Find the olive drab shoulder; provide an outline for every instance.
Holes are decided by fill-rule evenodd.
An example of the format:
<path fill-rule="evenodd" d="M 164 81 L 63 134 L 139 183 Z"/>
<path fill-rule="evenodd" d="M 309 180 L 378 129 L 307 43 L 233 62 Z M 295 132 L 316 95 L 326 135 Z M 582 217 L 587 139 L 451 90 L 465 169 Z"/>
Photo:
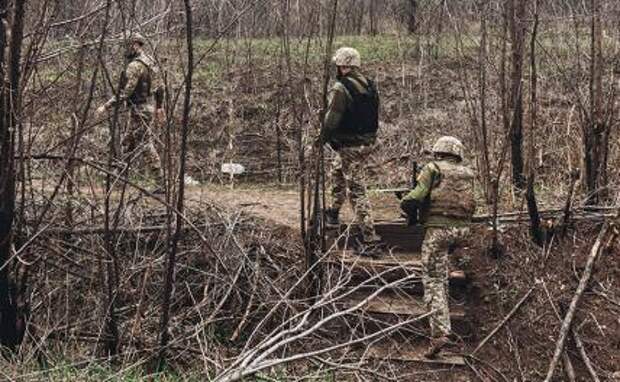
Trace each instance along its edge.
<path fill-rule="evenodd" d="M 445 218 L 462 221 L 470 221 L 475 211 L 474 184 L 474 173 L 470 168 L 461 164 L 446 160 L 432 162 L 428 164 L 434 167 L 435 173 L 430 194 L 427 201 L 424 205 L 421 212 L 421 219 L 423 222 L 433 218 Z"/>

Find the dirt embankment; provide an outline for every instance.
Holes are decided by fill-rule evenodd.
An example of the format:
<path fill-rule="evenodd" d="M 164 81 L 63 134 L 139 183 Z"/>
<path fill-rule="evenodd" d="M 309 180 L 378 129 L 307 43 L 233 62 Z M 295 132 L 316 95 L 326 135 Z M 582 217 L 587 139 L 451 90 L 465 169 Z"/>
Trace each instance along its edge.
<path fill-rule="evenodd" d="M 477 354 L 480 367 L 495 378 L 502 378 L 502 374 L 510 380 L 537 381 L 544 379 L 560 332 L 561 323 L 558 315 L 563 319 L 582 275 L 588 255 L 597 235 L 599 225 L 583 224 L 562 239 L 556 238 L 543 249 L 530 243 L 526 227 L 511 228 L 501 236 L 506 252 L 500 259 L 493 259 L 484 254 L 488 232 L 479 229 L 469 240 L 469 249 L 460 251 L 461 257 L 468 273 L 473 279 L 473 293 L 477 296 L 471 309 L 473 325 L 476 329 L 473 338 L 467 342 L 477 344 L 500 324 L 521 298 L 534 288 L 533 292 L 514 317 L 503 326 Z M 603 380 L 613 380 L 611 376 L 620 371 L 620 270 L 618 259 L 620 248 L 616 245 L 607 249 L 599 259 L 589 286 L 578 307 L 572 328 L 581 340 L 597 374 Z M 591 380 L 586 367 L 573 339 L 569 338 L 565 346 L 579 380 Z M 567 380 L 561 367 L 556 370 L 556 380 Z"/>
<path fill-rule="evenodd" d="M 584 269 L 586 260 L 600 227 L 596 224 L 582 223 L 569 232 L 564 238 L 556 237 L 543 248 L 531 244 L 526 225 L 505 227 L 500 239 L 506 252 L 498 259 L 487 256 L 490 232 L 486 227 L 478 226 L 463 246 L 456 251 L 453 259 L 472 279 L 468 310 L 472 335 L 464 340 L 465 352 L 471 351 L 502 322 L 518 302 L 533 288 L 533 292 L 514 316 L 476 354 L 471 367 L 492 380 L 511 380 L 536 381 L 544 379 L 560 330 L 561 322 L 558 315 L 563 319 Z M 619 246 L 612 246 L 605 251 L 598 261 L 590 285 L 582 299 L 573 322 L 573 329 L 582 341 L 596 372 L 602 380 L 611 380 L 613 374 L 620 371 L 620 280 Z M 216 200 L 232 209 L 259 216 L 268 221 L 295 231 L 299 225 L 299 196 L 296 190 L 277 188 L 240 187 L 236 189 L 217 187 L 205 187 L 201 191 L 204 198 Z M 391 195 L 372 195 L 375 218 L 393 219 L 398 212 L 396 199 Z M 579 379 L 589 380 L 585 365 L 572 337 L 565 346 Z M 557 380 L 564 380 L 564 372 L 560 366 L 556 372 Z M 344 220 L 351 219 L 351 212 L 347 209 Z M 473 370 L 471 376 L 475 380 L 476 376 Z"/>

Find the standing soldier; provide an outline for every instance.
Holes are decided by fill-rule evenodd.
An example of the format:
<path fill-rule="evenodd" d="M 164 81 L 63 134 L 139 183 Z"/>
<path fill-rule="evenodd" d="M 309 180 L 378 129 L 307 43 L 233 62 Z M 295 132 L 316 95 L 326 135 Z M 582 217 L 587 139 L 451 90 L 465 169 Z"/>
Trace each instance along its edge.
<path fill-rule="evenodd" d="M 443 347 L 450 343 L 451 326 L 448 302 L 448 248 L 468 233 L 467 223 L 471 221 L 475 208 L 473 190 L 474 172 L 462 163 L 464 148 L 461 142 L 454 137 L 444 136 L 437 140 L 432 149 L 434 159 L 424 167 L 419 175 L 417 187 L 402 199 L 401 207 L 409 216 L 417 209 L 420 215 L 420 220 L 427 230 L 422 247 L 422 256 L 424 299 L 428 310 L 433 312 L 430 318 L 431 344 L 424 356 L 431 358 L 435 357 Z"/>
<path fill-rule="evenodd" d="M 125 56 L 127 60 L 127 65 L 120 78 L 120 89 L 118 99 L 114 96 L 97 109 L 97 115 L 101 115 L 112 107 L 118 104 L 127 108 L 130 116 L 122 141 L 123 159 L 128 163 L 144 154 L 144 161 L 150 172 L 156 176 L 156 189 L 161 190 L 163 179 L 160 158 L 155 147 L 152 125 L 153 114 L 158 121 L 162 119 L 164 114 L 163 106 L 164 90 L 158 75 L 154 60 L 144 52 L 146 40 L 140 33 L 130 32 L 126 36 Z M 154 95 L 155 103 L 155 110 L 147 103 L 151 95 Z"/>
<path fill-rule="evenodd" d="M 328 226 L 338 226 L 340 210 L 346 199 L 347 195 L 355 213 L 357 221 L 361 226 L 361 242 L 357 243 L 360 247 L 358 253 L 362 255 L 373 255 L 380 240 L 375 231 L 371 213 L 371 206 L 367 195 L 364 181 L 365 167 L 375 142 L 378 128 L 378 119 L 379 97 L 375 84 L 360 73 L 361 60 L 359 52 L 353 48 L 345 47 L 337 50 L 331 61 L 337 68 L 337 80 L 329 93 L 328 104 L 322 132 L 323 142 L 327 143 L 335 150 L 336 154 L 331 175 L 332 181 L 332 206 L 325 211 Z"/>

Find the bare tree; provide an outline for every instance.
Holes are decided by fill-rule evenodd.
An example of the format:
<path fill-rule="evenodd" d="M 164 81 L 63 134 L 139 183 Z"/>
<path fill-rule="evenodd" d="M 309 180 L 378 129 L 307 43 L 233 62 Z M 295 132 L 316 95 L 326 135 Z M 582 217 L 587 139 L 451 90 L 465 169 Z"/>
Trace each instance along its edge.
<path fill-rule="evenodd" d="M 530 45 L 530 100 L 529 104 L 530 110 L 529 150 L 528 161 L 528 171 L 526 195 L 527 205 L 530 218 L 530 232 L 533 241 L 537 244 L 542 246 L 544 242 L 544 233 L 541 225 L 541 221 L 534 189 L 535 175 L 534 162 L 535 154 L 535 137 L 537 129 L 538 115 L 537 84 L 538 78 L 536 58 L 536 45 L 538 33 L 539 19 L 539 0 L 534 0 L 533 8 L 534 20 L 531 36 Z"/>
<path fill-rule="evenodd" d="M 417 26 L 417 9 L 418 7 L 417 0 L 406 0 L 405 3 L 406 9 L 407 25 L 407 29 L 408 33 L 412 34 L 416 32 Z"/>
<path fill-rule="evenodd" d="M 585 170 L 584 179 L 589 195 L 588 199 L 589 203 L 595 203 L 606 195 L 607 175 L 607 162 L 609 146 L 610 124 L 613 113 L 613 106 L 606 106 L 603 100 L 604 96 L 603 87 L 603 74 L 605 66 L 603 59 L 601 13 L 601 2 L 597 0 L 591 0 L 590 66 L 589 79 L 590 111 L 586 116 L 583 129 L 584 141 L 584 164 Z"/>
<path fill-rule="evenodd" d="M 9 274 L 11 258 L 12 237 L 12 229 L 15 212 L 16 189 L 15 184 L 15 153 L 16 133 L 20 127 L 19 121 L 20 113 L 20 95 L 21 54 L 24 26 L 25 0 L 16 0 L 10 9 L 7 1 L 2 0 L 0 4 L 0 8 L 3 12 L 0 17 L 0 68 L 0 78 L 8 77 L 8 81 L 3 81 L 0 95 L 0 228 L 0 344 L 9 348 L 13 348 L 21 343 L 25 330 L 25 319 L 18 300 L 16 284 L 10 280 Z M 10 22 L 7 21 L 7 9 L 12 10 Z M 8 42 L 8 57 L 4 54 Z M 10 25 L 10 30 L 6 29 L 6 25 Z"/>
<path fill-rule="evenodd" d="M 528 1 L 508 0 L 511 40 L 511 89 L 509 101 L 512 111 L 510 126 L 512 177 L 514 186 L 520 189 L 524 188 L 525 184 L 523 151 L 523 74 L 524 52 L 526 32 L 526 21 L 525 12 Z"/>
<path fill-rule="evenodd" d="M 188 144 L 187 144 L 190 125 L 192 82 L 195 60 L 194 62 L 193 41 L 193 30 L 192 9 L 191 0 L 184 0 L 184 6 L 186 21 L 185 26 L 187 50 L 187 71 L 184 77 L 184 87 L 185 91 L 184 95 L 182 125 L 181 131 L 180 164 L 178 183 L 178 190 L 176 206 L 176 210 L 178 214 L 183 214 L 185 199 L 185 176 L 186 172 Z M 162 367 L 165 361 L 165 354 L 169 339 L 169 330 L 170 302 L 175 280 L 175 272 L 178 244 L 182 234 L 183 226 L 183 219 L 177 216 L 175 231 L 170 244 L 170 249 L 167 260 L 162 307 L 158 361 L 158 368 Z"/>

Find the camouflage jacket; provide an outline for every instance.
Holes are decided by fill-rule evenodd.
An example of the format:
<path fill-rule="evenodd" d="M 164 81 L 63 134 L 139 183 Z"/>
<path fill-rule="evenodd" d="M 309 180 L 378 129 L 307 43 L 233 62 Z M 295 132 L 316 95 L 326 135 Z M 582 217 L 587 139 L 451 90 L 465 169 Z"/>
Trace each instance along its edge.
<path fill-rule="evenodd" d="M 154 61 L 151 57 L 142 53 L 131 60 L 127 65 L 121 76 L 119 96 L 118 101 L 115 95 L 106 103 L 106 107 L 114 106 L 117 102 L 131 106 L 139 107 L 146 106 L 149 96 L 154 95 L 156 108 L 161 108 L 163 105 L 164 89 Z"/>
<path fill-rule="evenodd" d="M 323 138 L 325 142 L 332 144 L 333 147 L 346 146 L 354 146 L 371 145 L 375 143 L 376 138 L 376 134 L 354 135 L 341 136 L 337 132 L 343 117 L 352 100 L 351 96 L 345 87 L 340 81 L 336 81 L 328 94 L 328 106 L 326 111 L 322 133 Z M 355 70 L 346 75 L 355 81 L 352 82 L 364 85 L 359 87 L 360 92 L 367 91 L 362 86 L 367 86 L 368 82 L 362 74 Z"/>
<path fill-rule="evenodd" d="M 466 225 L 473 215 L 475 208 L 473 184 L 474 178 L 473 172 L 467 167 L 454 160 L 446 159 L 428 163 L 418 175 L 416 188 L 409 192 L 402 200 L 413 201 L 419 206 L 420 220 L 425 226 L 454 227 Z"/>

